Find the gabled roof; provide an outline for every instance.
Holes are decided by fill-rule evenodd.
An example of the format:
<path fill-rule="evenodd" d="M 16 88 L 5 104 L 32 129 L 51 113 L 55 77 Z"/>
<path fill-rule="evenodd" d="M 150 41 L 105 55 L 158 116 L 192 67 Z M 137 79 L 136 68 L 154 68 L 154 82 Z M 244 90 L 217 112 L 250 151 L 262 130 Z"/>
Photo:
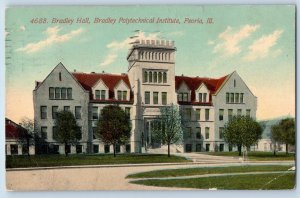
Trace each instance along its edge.
<path fill-rule="evenodd" d="M 6 128 L 5 133 L 6 139 L 18 139 L 21 135 L 21 130 L 27 130 L 25 129 L 18 124 L 17 124 L 11 120 L 6 118 L 5 121 L 5 130 Z"/>
<path fill-rule="evenodd" d="M 219 78 L 207 78 L 197 77 L 179 76 L 175 76 L 175 86 L 176 90 L 178 90 L 181 84 L 184 82 L 188 87 L 191 91 L 191 102 L 195 102 L 196 97 L 195 96 L 195 92 L 203 82 L 205 85 L 210 92 L 209 102 L 210 101 L 211 103 L 211 95 L 214 94 L 215 94 L 225 81 L 229 75 L 227 75 Z"/>
<path fill-rule="evenodd" d="M 90 98 L 93 99 L 92 87 L 101 79 L 106 86 L 108 87 L 109 91 L 109 99 L 113 99 L 114 97 L 114 89 L 118 83 L 119 83 L 122 79 L 127 86 L 127 87 L 131 87 L 130 84 L 128 77 L 128 75 L 124 74 L 119 74 L 121 75 L 116 74 L 98 73 L 80 73 L 74 72 L 72 74 L 82 86 L 84 89 L 90 92 Z"/>

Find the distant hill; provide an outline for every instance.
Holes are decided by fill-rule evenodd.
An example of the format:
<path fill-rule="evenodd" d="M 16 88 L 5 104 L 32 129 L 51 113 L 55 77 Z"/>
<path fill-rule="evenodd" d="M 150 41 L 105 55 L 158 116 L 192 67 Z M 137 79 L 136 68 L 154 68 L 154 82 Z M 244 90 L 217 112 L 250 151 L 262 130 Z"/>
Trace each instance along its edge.
<path fill-rule="evenodd" d="M 279 123 L 282 119 L 289 118 L 294 118 L 290 116 L 280 116 L 282 117 L 272 118 L 272 119 L 257 121 L 263 126 L 265 126 L 264 130 L 262 134 L 262 139 L 269 139 L 271 136 L 271 130 L 272 126 Z"/>

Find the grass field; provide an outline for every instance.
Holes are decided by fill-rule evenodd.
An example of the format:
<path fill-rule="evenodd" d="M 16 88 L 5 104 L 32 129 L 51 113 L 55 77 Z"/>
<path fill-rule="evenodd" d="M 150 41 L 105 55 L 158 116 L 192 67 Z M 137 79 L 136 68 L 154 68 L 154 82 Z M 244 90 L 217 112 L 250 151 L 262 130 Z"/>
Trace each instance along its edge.
<path fill-rule="evenodd" d="M 176 179 L 160 180 L 156 179 L 150 180 L 144 180 L 132 181 L 131 183 L 151 186 L 170 187 L 186 188 L 207 189 L 214 188 L 226 190 L 257 190 L 259 189 L 268 190 L 293 189 L 295 186 L 295 173 L 289 173 L 283 174 L 279 173 L 277 174 L 272 174 L 250 175 L 246 175 L 224 176 L 217 176 L 201 178 L 183 179 Z"/>
<path fill-rule="evenodd" d="M 67 158 L 63 155 L 38 155 L 27 157 L 29 156 L 6 156 L 6 168 L 10 168 L 33 167 L 43 167 L 64 166 L 87 165 L 95 165 L 116 164 L 131 164 L 154 163 L 180 163 L 189 162 L 188 160 L 182 157 L 176 156 L 167 157 L 167 155 L 157 154 L 151 154 L 153 155 L 147 154 L 120 154 L 115 157 L 110 154 L 104 154 L 100 155 L 69 155 Z"/>
<path fill-rule="evenodd" d="M 220 167 L 210 167 L 192 168 L 170 169 L 145 172 L 128 175 L 127 178 L 150 178 L 167 177 L 188 176 L 199 175 L 210 174 L 231 173 L 255 172 L 277 171 L 285 171 L 292 167 L 293 166 L 279 165 L 246 165 L 242 166 Z"/>
<path fill-rule="evenodd" d="M 252 152 L 248 152 L 248 159 L 250 160 L 257 161 L 257 160 L 261 161 L 265 161 L 280 160 L 278 161 L 285 160 L 295 160 L 295 154 L 293 153 L 289 153 L 287 156 L 285 152 L 277 152 L 275 157 L 273 154 L 273 152 L 258 152 L 250 151 Z M 207 152 L 206 154 L 210 155 L 223 156 L 228 156 L 239 157 L 243 157 L 238 155 L 238 152 Z"/>

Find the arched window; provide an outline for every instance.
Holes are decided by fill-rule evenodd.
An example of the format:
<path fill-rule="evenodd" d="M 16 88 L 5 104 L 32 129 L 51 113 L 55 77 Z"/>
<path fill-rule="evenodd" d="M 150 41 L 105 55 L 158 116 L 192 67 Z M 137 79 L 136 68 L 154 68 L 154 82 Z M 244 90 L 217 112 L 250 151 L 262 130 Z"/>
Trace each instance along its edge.
<path fill-rule="evenodd" d="M 143 52 L 140 52 L 139 55 L 140 56 L 139 59 L 143 59 Z"/>
<path fill-rule="evenodd" d="M 144 71 L 144 82 L 148 82 L 148 72 L 146 71 Z"/>
<path fill-rule="evenodd" d="M 152 83 L 152 72 L 150 70 L 149 75 L 149 82 Z"/>
<path fill-rule="evenodd" d="M 169 53 L 165 53 L 165 60 L 169 60 L 167 58 L 167 54 Z"/>
<path fill-rule="evenodd" d="M 164 53 L 162 53 L 162 57 L 161 57 L 163 61 L 164 59 Z"/>
<path fill-rule="evenodd" d="M 154 72 L 154 77 L 153 82 L 156 83 L 157 83 L 157 72 Z"/>
<path fill-rule="evenodd" d="M 165 71 L 163 74 L 163 83 L 167 83 L 167 73 Z"/>
<path fill-rule="evenodd" d="M 61 81 L 61 72 L 59 72 L 59 81 Z"/>
<path fill-rule="evenodd" d="M 148 52 L 148 60 L 150 60 L 151 56 L 150 52 Z"/>
<path fill-rule="evenodd" d="M 162 73 L 160 72 L 158 72 L 158 83 L 161 83 L 162 81 Z"/>
<path fill-rule="evenodd" d="M 157 52 L 155 52 L 155 60 L 157 60 Z"/>
<path fill-rule="evenodd" d="M 169 61 L 171 58 L 170 57 L 171 53 L 168 53 L 168 57 Z"/>
<path fill-rule="evenodd" d="M 158 60 L 160 60 L 160 57 L 161 53 L 158 53 Z"/>
<path fill-rule="evenodd" d="M 154 58 L 154 52 L 151 52 L 152 56 L 152 61 Z"/>

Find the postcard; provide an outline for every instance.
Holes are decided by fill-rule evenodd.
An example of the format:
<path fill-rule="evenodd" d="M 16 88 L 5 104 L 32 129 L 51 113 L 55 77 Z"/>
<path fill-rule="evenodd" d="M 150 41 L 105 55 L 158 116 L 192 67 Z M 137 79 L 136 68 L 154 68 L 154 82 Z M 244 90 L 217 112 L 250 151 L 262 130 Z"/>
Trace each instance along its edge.
<path fill-rule="evenodd" d="M 46 6 L 10 7 L 6 9 L 5 36 L 6 103 L 5 122 L 6 188 L 10 191 L 106 190 L 294 190 L 296 185 L 295 166 L 296 143 L 295 114 L 295 5 L 206 5 L 202 6 Z"/>

